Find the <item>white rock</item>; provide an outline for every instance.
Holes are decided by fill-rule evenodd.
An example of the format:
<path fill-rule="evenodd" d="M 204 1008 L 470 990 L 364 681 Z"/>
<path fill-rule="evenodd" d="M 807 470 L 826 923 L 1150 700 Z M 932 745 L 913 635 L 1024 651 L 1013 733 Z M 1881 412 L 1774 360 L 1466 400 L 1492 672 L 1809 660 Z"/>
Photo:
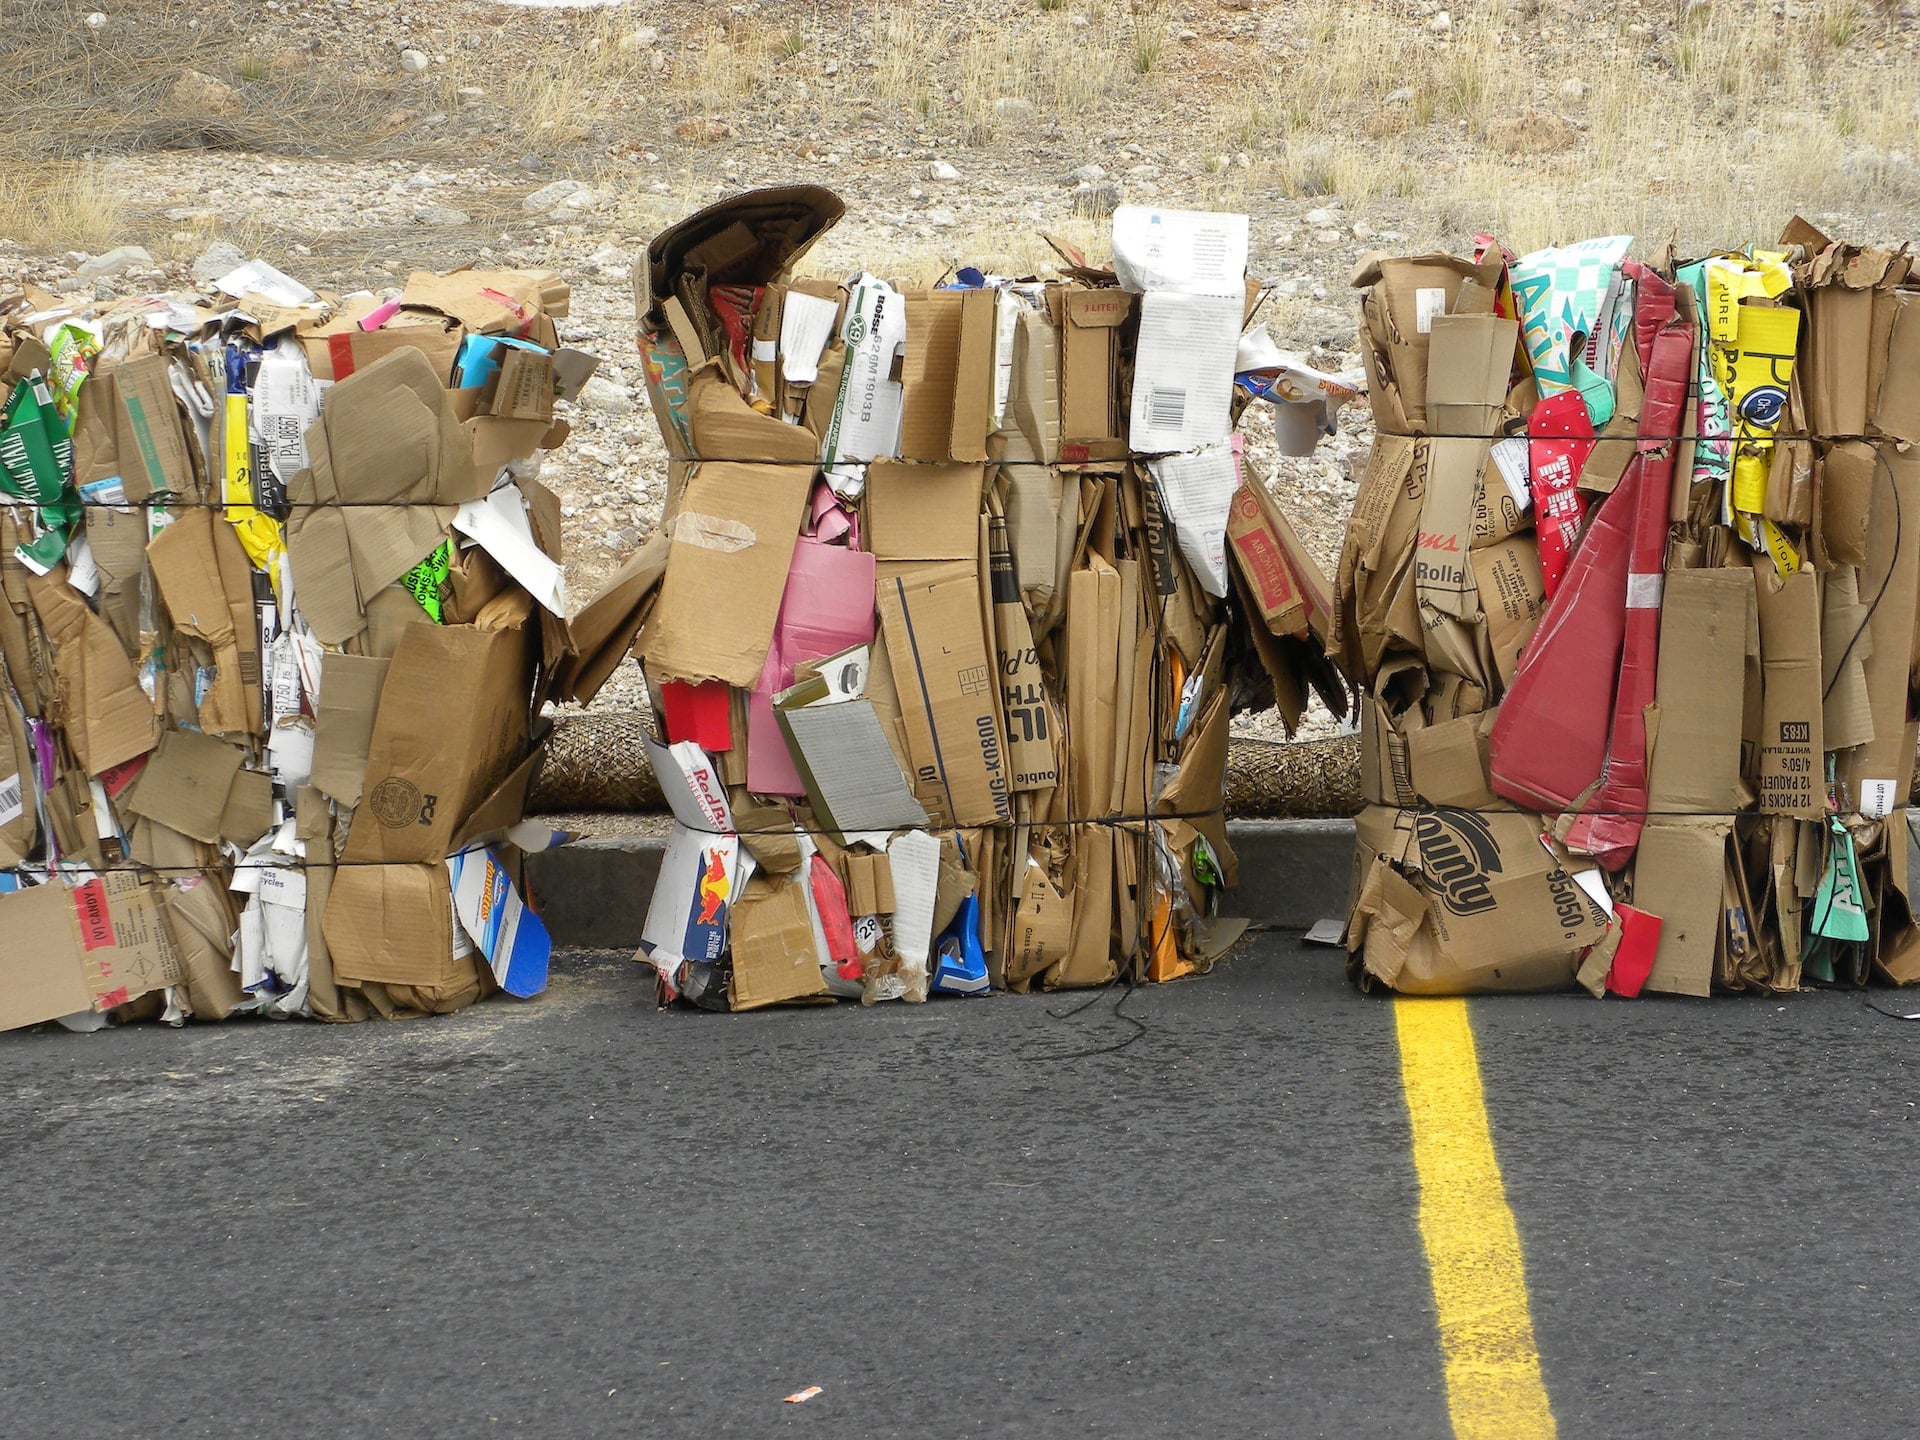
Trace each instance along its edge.
<path fill-rule="evenodd" d="M 596 375 L 587 381 L 580 394 L 580 402 L 585 407 L 615 415 L 631 414 L 635 407 L 631 392 L 624 386 L 606 376 Z"/>
<path fill-rule="evenodd" d="M 930 179 L 937 181 L 957 181 L 960 177 L 958 170 L 949 163 L 942 161 L 935 161 L 929 167 L 928 174 Z"/>
<path fill-rule="evenodd" d="M 1073 171 L 1070 177 L 1071 182 L 1092 184 L 1106 178 L 1106 171 L 1100 165 L 1091 163 L 1082 166 Z"/>
<path fill-rule="evenodd" d="M 1436 13 L 1428 23 L 1428 28 L 1434 33 L 1443 35 L 1449 33 L 1452 27 L 1452 21 L 1450 12 L 1443 10 Z"/>
<path fill-rule="evenodd" d="M 462 104 L 470 106 L 482 103 L 486 94 L 485 88 L 477 86 L 465 86 L 459 88 L 456 93 Z"/>
<path fill-rule="evenodd" d="M 950 210 L 942 208 L 929 211 L 926 219 L 930 225 L 937 229 L 952 229 L 958 224 L 955 214 Z"/>
<path fill-rule="evenodd" d="M 994 110 L 996 117 L 1011 122 L 1020 123 L 1033 121 L 1037 116 L 1037 111 L 1033 102 L 1025 97 L 1011 96 L 1003 96 L 994 101 Z"/>
<path fill-rule="evenodd" d="M 656 27 L 646 26 L 624 33 L 619 39 L 618 48 L 624 51 L 652 49 L 659 41 L 659 32 Z"/>
<path fill-rule="evenodd" d="M 87 14 L 84 23 L 89 30 L 97 33 L 105 29 L 108 23 L 108 15 L 98 11 Z"/>
<path fill-rule="evenodd" d="M 226 240 L 214 240 L 192 264 L 191 273 L 195 283 L 203 285 L 210 284 L 242 264 L 246 259 L 245 252 Z"/>
<path fill-rule="evenodd" d="M 429 56 L 415 49 L 402 49 L 399 55 L 399 66 L 405 73 L 418 74 L 428 69 L 430 64 Z"/>
<path fill-rule="evenodd" d="M 77 267 L 77 275 L 84 278 L 95 278 L 116 275 L 133 267 L 151 268 L 154 263 L 153 257 L 145 248 L 135 245 L 118 247 L 87 260 Z"/>
<path fill-rule="evenodd" d="M 589 188 L 583 181 L 564 179 L 549 183 L 526 196 L 522 202 L 523 210 L 531 215 L 550 211 L 574 194 Z"/>
<path fill-rule="evenodd" d="M 1329 208 L 1317 208 L 1308 212 L 1303 218 L 1304 223 L 1309 226 L 1324 228 L 1333 225 L 1335 221 L 1335 216 Z"/>
<path fill-rule="evenodd" d="M 1570 102 L 1578 102 L 1584 99 L 1587 93 L 1586 83 L 1578 77 L 1571 77 L 1560 85 L 1559 94 L 1563 101 Z"/>

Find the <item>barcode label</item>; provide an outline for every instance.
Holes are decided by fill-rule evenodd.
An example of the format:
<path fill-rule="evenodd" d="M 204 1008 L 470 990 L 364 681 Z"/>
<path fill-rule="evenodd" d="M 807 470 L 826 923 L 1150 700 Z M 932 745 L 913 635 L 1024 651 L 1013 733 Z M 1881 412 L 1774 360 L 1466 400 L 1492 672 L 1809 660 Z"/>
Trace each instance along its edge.
<path fill-rule="evenodd" d="M 24 812 L 23 785 L 21 774 L 17 772 L 0 784 L 0 825 L 7 824 L 20 817 Z"/>
<path fill-rule="evenodd" d="M 1184 429 L 1186 398 L 1187 392 L 1183 389 L 1166 389 L 1156 386 L 1150 389 L 1148 401 L 1148 420 L 1150 429 L 1179 431 Z"/>

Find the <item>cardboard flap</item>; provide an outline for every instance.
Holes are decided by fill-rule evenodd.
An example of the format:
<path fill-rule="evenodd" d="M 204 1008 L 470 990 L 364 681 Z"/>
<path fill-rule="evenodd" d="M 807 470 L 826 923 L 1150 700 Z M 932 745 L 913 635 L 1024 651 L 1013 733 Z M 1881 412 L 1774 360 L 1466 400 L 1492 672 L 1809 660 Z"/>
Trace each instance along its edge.
<path fill-rule="evenodd" d="M 229 795 L 244 758 L 240 748 L 209 735 L 185 730 L 165 731 L 127 802 L 130 810 L 207 844 L 218 842 Z"/>
<path fill-rule="evenodd" d="M 643 642 L 650 668 L 662 679 L 721 680 L 748 690 L 757 684 L 772 638 L 813 476 L 813 466 L 713 462 L 699 465 L 687 482 L 680 508 L 666 527 L 670 543 L 667 568 Z"/>
<path fill-rule="evenodd" d="M 0 973 L 0 1031 L 41 1023 L 90 1009 L 92 996 L 81 969 L 70 894 L 64 886 L 56 882 L 0 897 L 0 923 L 8 937 L 9 953 L 4 973 Z"/>
<path fill-rule="evenodd" d="M 785 424 L 777 418 L 754 410 L 713 363 L 692 373 L 689 382 L 689 427 L 694 454 L 704 459 L 773 462 L 813 463 L 819 457 L 818 442 L 811 431 L 801 426 Z"/>
<path fill-rule="evenodd" d="M 450 882 L 445 863 L 343 865 L 334 872 L 324 914 L 323 931 L 336 979 L 342 982 L 391 984 L 436 989 L 450 983 L 457 973 L 452 955 L 453 916 Z"/>
<path fill-rule="evenodd" d="M 703 267 L 707 284 L 762 285 L 777 278 L 802 256 L 811 245 L 843 216 L 844 204 L 835 193 L 818 186 L 804 185 L 759 189 L 712 204 L 656 234 L 647 247 L 647 279 L 654 305 L 676 292 L 676 282 L 697 250 L 728 231 L 746 237 L 747 243 L 727 248 L 724 260 Z"/>
<path fill-rule="evenodd" d="M 89 609 L 79 593 L 66 583 L 66 566 L 58 565 L 45 576 L 34 576 L 27 580 L 33 607 L 55 648 L 53 661 L 57 686 L 56 717 L 65 727 L 67 738 L 87 775 L 95 775 L 150 751 L 159 737 L 152 702 L 140 688 L 136 671 L 110 627 Z"/>
<path fill-rule="evenodd" d="M 343 858 L 350 863 L 437 861 L 454 849 L 453 838 L 482 798 L 527 756 L 533 637 L 525 630 L 486 630 L 425 624 L 404 630 L 383 685 L 368 750 L 363 802 L 355 814 Z"/>
<path fill-rule="evenodd" d="M 670 545 L 665 531 L 656 530 L 569 622 L 570 652 L 550 674 L 547 693 L 541 697 L 589 704 L 632 649 L 666 570 Z"/>
<path fill-rule="evenodd" d="M 985 467 L 977 464 L 909 464 L 878 460 L 869 467 L 865 500 L 867 525 L 863 538 L 872 554 L 882 560 L 965 560 L 976 556 Z"/>
<path fill-rule="evenodd" d="M 345 807 L 358 806 L 379 697 L 390 663 L 388 658 L 329 653 L 322 657 L 321 683 L 315 725 L 315 743 L 310 783 Z"/>

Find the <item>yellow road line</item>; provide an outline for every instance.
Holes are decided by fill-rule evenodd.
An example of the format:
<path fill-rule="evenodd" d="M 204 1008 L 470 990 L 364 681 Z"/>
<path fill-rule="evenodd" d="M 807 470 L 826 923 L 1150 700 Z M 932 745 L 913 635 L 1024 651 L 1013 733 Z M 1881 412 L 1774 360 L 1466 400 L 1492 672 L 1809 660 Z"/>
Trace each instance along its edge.
<path fill-rule="evenodd" d="M 1395 1003 L 1403 1082 L 1411 1120 L 1413 1155 L 1421 1187 L 1420 1224 L 1438 1316 L 1452 1423 L 1457 1440 L 1528 1440 L 1556 1436 L 1557 1429 L 1541 1374 L 1516 1223 L 1508 1206 L 1491 1136 L 1473 1038 L 1464 999 L 1397 999 Z"/>

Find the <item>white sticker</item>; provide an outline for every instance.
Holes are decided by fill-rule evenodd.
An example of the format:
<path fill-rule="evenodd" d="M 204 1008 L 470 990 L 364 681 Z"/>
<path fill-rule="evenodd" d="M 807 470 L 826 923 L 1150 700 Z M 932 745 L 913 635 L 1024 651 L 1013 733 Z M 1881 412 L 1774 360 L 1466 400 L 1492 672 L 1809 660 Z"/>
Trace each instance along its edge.
<path fill-rule="evenodd" d="M 23 778 L 17 771 L 0 784 L 0 825 L 8 824 L 24 814 Z"/>
<path fill-rule="evenodd" d="M 1416 314 L 1416 330 L 1422 334 L 1430 334 L 1434 318 L 1446 314 L 1447 296 L 1444 288 L 1420 288 L 1415 290 Z"/>
<path fill-rule="evenodd" d="M 1883 819 L 1897 806 L 1896 782 L 1889 779 L 1869 779 L 1860 782 L 1860 798 L 1859 809 L 1862 816 L 1868 819 Z"/>
<path fill-rule="evenodd" d="M 1663 574 L 1658 572 L 1645 573 L 1630 573 L 1627 580 L 1626 609 L 1660 609 L 1663 590 Z"/>
<path fill-rule="evenodd" d="M 1570 873 L 1571 878 L 1592 901 L 1611 919 L 1615 917 L 1615 907 L 1608 887 L 1600 870 L 1596 867 Z"/>
<path fill-rule="evenodd" d="M 1523 437 L 1511 437 L 1497 442 L 1490 447 L 1490 454 L 1519 511 L 1524 514 L 1532 504 L 1530 485 L 1530 453 L 1528 441 Z"/>

